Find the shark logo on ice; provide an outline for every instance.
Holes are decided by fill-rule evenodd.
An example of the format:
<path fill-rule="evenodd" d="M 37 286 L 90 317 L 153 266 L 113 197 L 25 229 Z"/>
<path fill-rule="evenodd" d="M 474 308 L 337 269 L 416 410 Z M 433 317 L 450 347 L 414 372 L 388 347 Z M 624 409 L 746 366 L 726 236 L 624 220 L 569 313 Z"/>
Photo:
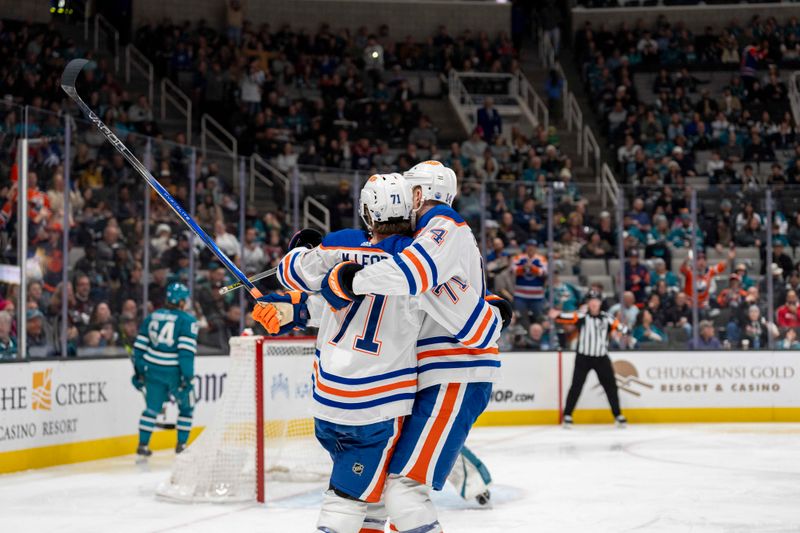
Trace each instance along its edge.
<path fill-rule="evenodd" d="M 32 402 L 31 406 L 33 410 L 51 410 L 52 402 L 52 369 L 49 368 L 40 372 L 34 372 L 32 380 Z"/>
<path fill-rule="evenodd" d="M 639 374 L 637 369 L 631 362 L 624 360 L 618 360 L 613 362 L 613 367 L 617 385 L 619 390 L 637 397 L 641 396 L 641 389 L 653 389 L 653 385 L 639 379 Z M 596 384 L 594 389 L 601 389 L 600 384 Z M 602 390 L 599 391 L 602 395 Z"/>

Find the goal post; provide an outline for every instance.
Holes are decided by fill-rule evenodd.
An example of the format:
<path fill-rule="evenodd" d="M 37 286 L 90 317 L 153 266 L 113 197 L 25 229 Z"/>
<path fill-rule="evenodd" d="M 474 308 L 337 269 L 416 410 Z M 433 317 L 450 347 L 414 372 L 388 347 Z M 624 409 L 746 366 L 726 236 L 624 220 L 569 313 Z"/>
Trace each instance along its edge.
<path fill-rule="evenodd" d="M 186 502 L 214 502 L 265 501 L 266 497 L 281 497 L 284 492 L 307 487 L 308 482 L 320 483 L 329 477 L 331 465 L 329 457 L 315 439 L 313 420 L 310 415 L 311 383 L 315 346 L 314 338 L 272 338 L 253 336 L 241 336 L 230 339 L 230 363 L 222 394 L 211 422 L 194 442 L 176 458 L 170 478 L 157 489 L 159 497 Z"/>

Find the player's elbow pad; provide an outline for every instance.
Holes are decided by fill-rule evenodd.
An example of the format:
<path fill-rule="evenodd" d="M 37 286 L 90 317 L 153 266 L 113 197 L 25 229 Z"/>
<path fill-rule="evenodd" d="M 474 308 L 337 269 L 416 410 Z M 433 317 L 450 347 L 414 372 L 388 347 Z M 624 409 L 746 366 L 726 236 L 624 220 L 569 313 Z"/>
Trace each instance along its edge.
<path fill-rule="evenodd" d="M 498 309 L 503 323 L 502 329 L 506 329 L 511 323 L 513 316 L 513 308 L 510 302 L 502 298 L 497 297 L 487 300 L 488 303 Z"/>

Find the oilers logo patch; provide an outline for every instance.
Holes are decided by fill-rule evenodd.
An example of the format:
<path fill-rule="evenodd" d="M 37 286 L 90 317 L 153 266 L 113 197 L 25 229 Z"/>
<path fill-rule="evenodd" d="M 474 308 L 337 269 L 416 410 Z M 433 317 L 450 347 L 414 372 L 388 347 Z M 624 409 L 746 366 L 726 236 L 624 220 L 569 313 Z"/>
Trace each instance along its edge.
<path fill-rule="evenodd" d="M 361 476 L 364 470 L 364 466 L 357 462 L 353 465 L 352 469 L 353 473 L 359 476 Z"/>

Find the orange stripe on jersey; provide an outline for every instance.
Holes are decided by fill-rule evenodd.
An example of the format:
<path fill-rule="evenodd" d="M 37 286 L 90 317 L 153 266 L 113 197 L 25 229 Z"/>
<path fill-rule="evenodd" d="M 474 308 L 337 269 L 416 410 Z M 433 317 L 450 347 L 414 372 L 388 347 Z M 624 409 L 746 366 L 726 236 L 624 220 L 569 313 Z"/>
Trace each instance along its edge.
<path fill-rule="evenodd" d="M 416 355 L 418 360 L 431 357 L 455 355 L 475 355 L 498 354 L 499 350 L 495 346 L 495 348 L 476 349 L 464 348 L 441 349 L 437 350 L 431 350 L 420 352 Z"/>
<path fill-rule="evenodd" d="M 289 264 L 291 260 L 291 256 L 287 256 L 282 259 L 283 267 L 283 275 L 284 279 L 289 286 L 293 289 L 300 291 L 302 290 L 298 285 L 293 282 L 289 275 Z"/>
<path fill-rule="evenodd" d="M 447 220 L 454 224 L 454 225 L 458 227 L 465 226 L 468 224 L 465 221 L 459 222 L 450 217 L 443 215 L 436 215 L 431 220 L 439 218 Z M 426 227 L 416 231 L 414 235 L 415 237 L 426 230 Z"/>
<path fill-rule="evenodd" d="M 417 383 L 416 378 L 404 381 L 356 391 L 338 389 L 325 385 L 320 382 L 320 377 L 318 367 L 315 361 L 314 368 L 316 379 L 316 386 L 320 391 L 333 395 L 350 398 L 356 398 L 368 396 L 390 391 L 403 388 L 415 387 Z"/>
<path fill-rule="evenodd" d="M 577 313 L 573 313 L 571 318 L 562 318 L 560 317 L 556 318 L 556 322 L 564 324 L 576 324 L 578 321 L 578 317 Z"/>
<path fill-rule="evenodd" d="M 479 326 L 474 336 L 467 340 L 463 341 L 463 344 L 468 345 L 473 345 L 477 343 L 482 337 L 490 321 L 493 316 L 492 312 L 488 308 L 484 312 L 484 317 Z"/>
<path fill-rule="evenodd" d="M 429 283 L 427 274 L 422 264 L 418 258 L 412 253 L 408 250 L 404 250 L 401 254 L 407 258 L 412 262 L 419 274 L 421 278 L 422 283 L 419 292 L 421 293 L 425 292 L 429 287 Z"/>
<path fill-rule="evenodd" d="M 359 530 L 359 533 L 384 533 L 384 531 L 383 530 L 371 529 L 363 528 Z"/>
<path fill-rule="evenodd" d="M 354 251 L 367 252 L 373 253 L 388 254 L 383 250 L 376 247 L 354 247 L 334 246 L 330 246 L 318 245 L 319 249 L 324 250 L 329 250 L 333 251 L 338 250 Z"/>
<path fill-rule="evenodd" d="M 444 430 L 451 416 L 453 416 L 453 410 L 459 391 L 461 384 L 457 383 L 451 383 L 447 385 L 447 389 L 439 411 L 418 457 L 416 462 L 409 472 L 407 477 L 421 483 L 427 483 L 427 473 L 433 455 Z"/>
<path fill-rule="evenodd" d="M 389 465 L 401 433 L 403 422 L 403 418 L 398 418 L 398 429 L 392 441 L 391 447 L 387 453 L 385 460 L 382 466 L 381 475 L 372 492 L 367 497 L 365 501 L 372 503 L 380 501 L 383 490 L 384 487 Z M 362 531 L 374 531 L 362 529 Z M 379 533 L 383 533 L 382 529 Z"/>

